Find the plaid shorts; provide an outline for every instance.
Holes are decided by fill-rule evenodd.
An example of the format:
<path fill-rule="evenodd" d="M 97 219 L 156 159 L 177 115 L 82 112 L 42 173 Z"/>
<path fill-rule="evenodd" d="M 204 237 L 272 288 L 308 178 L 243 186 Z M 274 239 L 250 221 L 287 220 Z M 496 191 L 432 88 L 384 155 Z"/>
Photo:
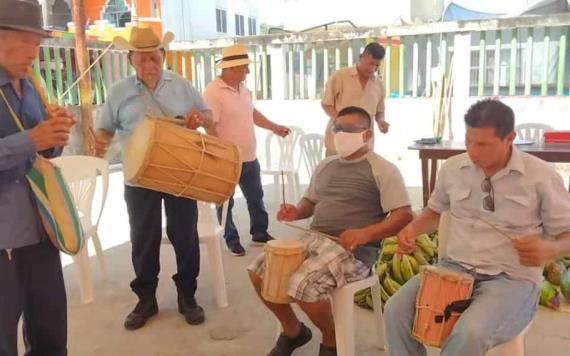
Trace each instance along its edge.
<path fill-rule="evenodd" d="M 349 283 L 364 279 L 370 275 L 371 269 L 337 243 L 316 233 L 302 238 L 305 250 L 305 260 L 290 278 L 288 289 L 288 294 L 293 298 L 304 302 L 313 303 L 325 300 L 332 291 Z M 248 269 L 262 277 L 265 264 L 265 252 L 256 257 Z"/>

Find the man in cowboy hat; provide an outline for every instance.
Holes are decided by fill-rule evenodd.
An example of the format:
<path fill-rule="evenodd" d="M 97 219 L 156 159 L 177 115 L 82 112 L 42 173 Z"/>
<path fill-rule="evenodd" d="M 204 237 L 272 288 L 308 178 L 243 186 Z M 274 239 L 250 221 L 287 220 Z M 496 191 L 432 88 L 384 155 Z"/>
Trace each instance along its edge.
<path fill-rule="evenodd" d="M 239 44 L 222 49 L 222 58 L 217 67 L 222 69 L 221 76 L 209 83 L 204 92 L 204 98 L 213 113 L 213 124 L 205 129 L 208 133 L 229 141 L 239 147 L 242 162 L 242 169 L 239 185 L 246 199 L 250 217 L 250 231 L 253 243 L 264 243 L 273 239 L 268 233 L 268 216 L 263 201 L 263 193 L 260 174 L 260 166 L 256 158 L 256 139 L 253 125 L 269 130 L 282 137 L 288 136 L 289 128 L 277 124 L 269 120 L 254 107 L 251 98 L 251 93 L 243 83 L 249 71 L 248 66 L 251 62 L 248 57 L 246 47 Z M 245 256 L 245 250 L 240 242 L 238 232 L 232 218 L 233 196 L 230 202 L 224 236 L 227 246 L 232 254 L 238 256 Z M 221 217 L 221 211 L 219 207 L 217 216 Z"/>
<path fill-rule="evenodd" d="M 38 55 L 41 41 L 50 34 L 42 28 L 42 8 L 34 1 L 0 0 L 0 231 L 0 356 L 17 356 L 17 330 L 19 319 L 23 316 L 23 332 L 26 349 L 25 355 L 63 356 L 67 354 L 67 316 L 66 295 L 59 253 L 51 244 L 39 218 L 31 189 L 25 175 L 30 169 L 37 153 L 47 157 L 55 157 L 61 153 L 61 147 L 67 144 L 73 119 L 66 111 L 58 107 L 45 108 L 28 75 L 31 65 Z M 18 128 L 17 121 L 24 127 L 22 131 Z"/>
<path fill-rule="evenodd" d="M 177 272 L 173 277 L 178 293 L 178 310 L 189 324 L 194 325 L 203 323 L 205 319 L 204 312 L 195 299 L 200 262 L 199 246 L 197 230 L 197 201 L 126 184 L 124 195 L 128 210 L 132 245 L 132 260 L 136 277 L 130 284 L 133 291 L 139 298 L 138 304 L 125 320 L 124 327 L 129 330 L 134 330 L 143 326 L 150 317 L 158 313 L 158 307 L 155 293 L 158 283 L 158 274 L 160 269 L 159 256 L 162 234 L 162 201 L 165 207 L 167 235 L 175 251 L 177 263 Z M 114 39 L 116 46 L 129 51 L 128 58 L 136 73 L 115 84 L 110 90 L 100 119 L 97 123 L 96 142 L 96 151 L 99 156 L 103 156 L 114 133 L 118 132 L 123 153 L 133 131 L 146 115 L 161 117 L 167 116 L 184 120 L 189 128 L 194 129 L 208 121 L 211 114 L 200 95 L 187 80 L 170 71 L 163 70 L 165 49 L 174 37 L 172 33 L 166 33 L 162 41 L 157 37 L 151 28 L 133 27 L 129 41 L 119 37 Z"/>

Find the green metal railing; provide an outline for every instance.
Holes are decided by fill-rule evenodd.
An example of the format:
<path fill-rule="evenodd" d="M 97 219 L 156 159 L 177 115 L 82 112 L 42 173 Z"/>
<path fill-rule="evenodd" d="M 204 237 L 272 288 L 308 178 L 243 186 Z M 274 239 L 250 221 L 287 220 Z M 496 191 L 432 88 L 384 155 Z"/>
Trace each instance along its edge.
<path fill-rule="evenodd" d="M 392 98 L 415 97 L 431 97 L 435 73 L 447 72 L 455 56 L 469 56 L 470 66 L 468 74 L 463 68 L 454 68 L 455 75 L 469 75 L 470 96 L 570 96 L 570 73 L 568 37 L 569 15 L 553 15 L 555 16 L 458 23 L 443 23 L 383 28 L 369 28 L 344 31 L 273 35 L 234 38 L 234 42 L 246 43 L 253 62 L 247 84 L 254 98 L 259 100 L 280 99 L 318 99 L 322 96 L 326 83 L 334 71 L 346 66 L 354 65 L 367 42 L 378 41 L 386 47 L 386 54 L 379 75 L 384 79 L 387 95 Z M 54 39 L 43 45 L 40 57 L 34 64 L 34 73 L 44 79 L 48 98 L 62 104 L 79 104 L 78 91 L 75 87 L 65 97 L 61 96 L 77 78 L 73 45 L 70 40 Z M 180 44 L 168 53 L 165 67 L 187 78 L 201 92 L 219 73 L 215 66 L 223 47 L 229 42 L 225 39 Z M 133 73 L 125 52 L 112 50 L 108 52 L 90 73 L 93 84 L 93 104 L 103 104 L 112 84 Z M 466 34 L 471 38 L 470 53 L 455 53 L 455 39 Z M 89 50 L 91 61 L 100 54 L 106 44 L 94 43 Z"/>

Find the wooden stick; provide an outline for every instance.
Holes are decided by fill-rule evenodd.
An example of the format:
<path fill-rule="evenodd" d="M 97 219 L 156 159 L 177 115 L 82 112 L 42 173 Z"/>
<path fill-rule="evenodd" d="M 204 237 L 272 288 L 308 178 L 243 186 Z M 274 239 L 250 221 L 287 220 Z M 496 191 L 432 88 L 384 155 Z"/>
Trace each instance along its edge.
<path fill-rule="evenodd" d="M 113 45 L 112 41 L 102 52 L 85 71 L 81 73 L 81 74 L 68 88 L 64 93 L 59 96 L 59 100 L 63 99 L 81 80 L 84 76 L 88 74 L 93 66 L 97 64 L 102 58 L 111 48 Z"/>
<path fill-rule="evenodd" d="M 322 233 L 317 231 L 304 228 L 296 225 L 289 222 L 279 221 L 282 223 L 287 226 L 298 230 L 307 233 L 316 233 L 333 241 L 338 243 L 339 242 L 339 238 L 334 236 Z"/>
<path fill-rule="evenodd" d="M 78 73 L 89 73 L 89 61 L 90 61 L 87 44 L 85 29 L 86 20 L 85 13 L 85 0 L 71 0 L 72 18 L 76 28 L 75 35 L 75 60 Z M 79 86 L 79 91 L 81 119 L 81 128 L 83 144 L 83 153 L 89 155 L 94 155 L 93 149 L 93 143 L 90 136 L 90 130 L 93 126 L 92 97 L 91 75 L 84 75 L 80 77 Z"/>
<path fill-rule="evenodd" d="M 281 170 L 281 174 L 282 192 L 282 201 L 284 206 L 286 204 L 285 193 L 285 185 L 284 176 L 284 172 L 285 171 Z"/>
<path fill-rule="evenodd" d="M 497 232 L 503 236 L 507 238 L 512 242 L 514 242 L 515 239 L 511 236 L 502 231 L 492 224 L 481 218 L 477 218 L 477 219 L 490 227 Z"/>

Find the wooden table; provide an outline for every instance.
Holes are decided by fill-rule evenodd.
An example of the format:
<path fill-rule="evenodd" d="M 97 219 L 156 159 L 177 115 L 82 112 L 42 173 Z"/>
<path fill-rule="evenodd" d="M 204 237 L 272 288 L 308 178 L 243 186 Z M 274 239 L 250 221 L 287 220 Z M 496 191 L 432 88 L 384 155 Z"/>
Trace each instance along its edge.
<path fill-rule="evenodd" d="M 422 167 L 423 202 L 425 207 L 431 194 L 434 189 L 437 175 L 438 164 L 438 160 L 444 160 L 455 155 L 466 152 L 465 145 L 463 141 L 443 141 L 442 143 L 430 145 L 422 144 L 415 144 L 407 148 L 411 150 L 418 150 L 421 161 Z M 570 163 L 570 144 L 544 144 L 525 145 L 516 145 L 517 148 L 523 151 L 549 162 L 560 163 Z"/>

